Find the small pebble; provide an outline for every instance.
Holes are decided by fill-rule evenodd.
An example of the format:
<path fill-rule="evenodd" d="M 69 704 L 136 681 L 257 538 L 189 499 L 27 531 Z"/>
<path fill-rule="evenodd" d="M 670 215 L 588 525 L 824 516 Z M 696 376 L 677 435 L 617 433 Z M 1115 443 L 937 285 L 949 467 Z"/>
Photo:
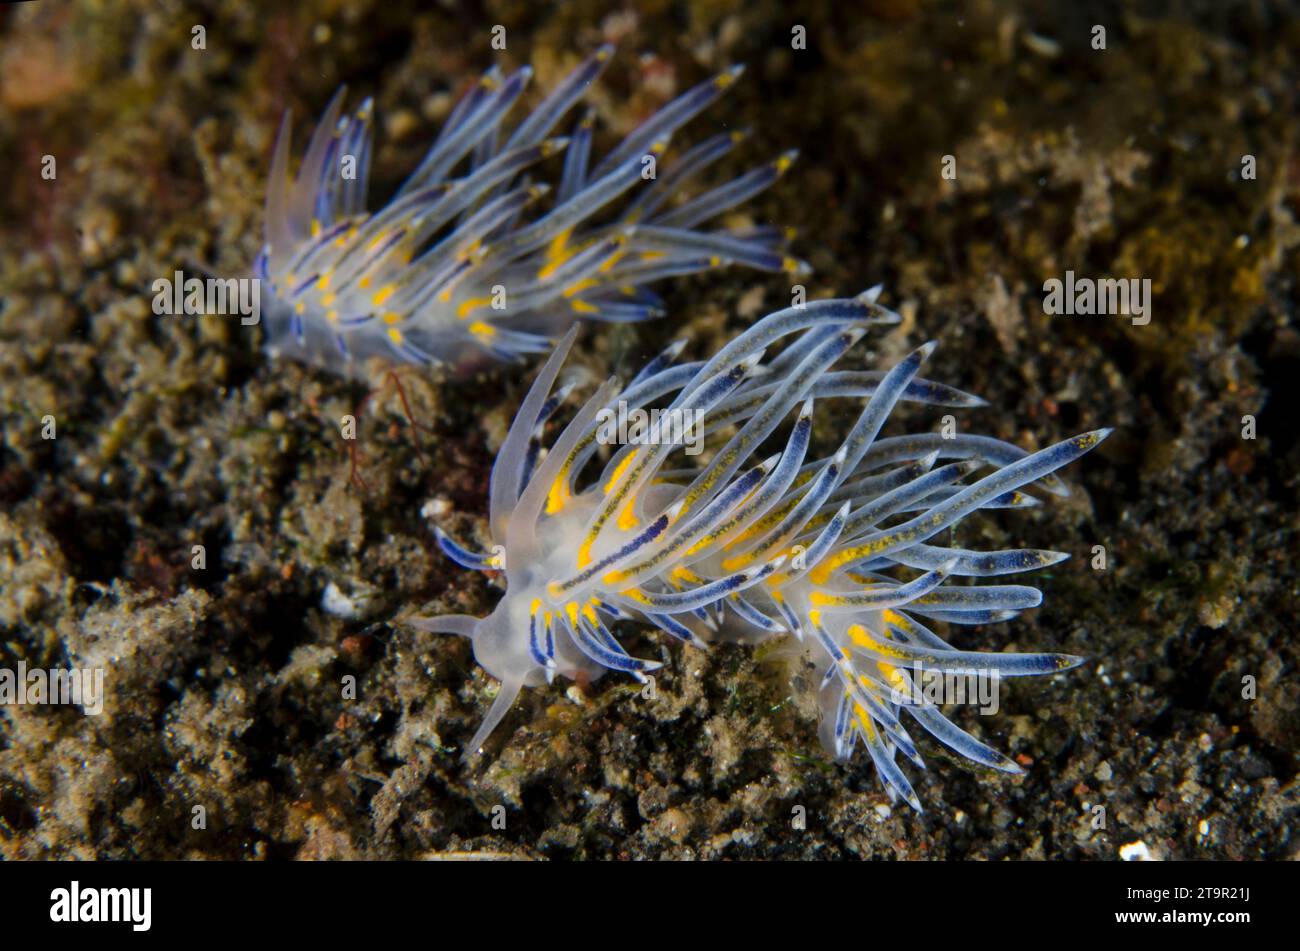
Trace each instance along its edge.
<path fill-rule="evenodd" d="M 1120 857 L 1125 861 L 1151 861 L 1155 860 L 1149 848 L 1144 841 L 1140 840 L 1120 846 L 1119 851 Z"/>

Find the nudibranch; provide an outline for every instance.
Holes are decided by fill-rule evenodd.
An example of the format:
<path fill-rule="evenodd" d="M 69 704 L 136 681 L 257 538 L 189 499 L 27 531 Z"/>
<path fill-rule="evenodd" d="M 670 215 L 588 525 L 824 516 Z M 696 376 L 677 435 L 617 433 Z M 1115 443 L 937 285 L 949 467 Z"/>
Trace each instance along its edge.
<path fill-rule="evenodd" d="M 545 429 L 568 392 L 552 390 L 577 328 L 571 329 L 539 371 L 501 447 L 490 477 L 490 553 L 475 553 L 437 531 L 442 550 L 461 566 L 504 573 L 506 592 L 491 615 L 414 618 L 408 622 L 422 631 L 468 636 L 477 662 L 500 683 L 500 691 L 467 750 L 477 752 L 522 689 L 563 677 L 595 679 L 608 669 L 643 678 L 662 664 L 628 655 L 614 630 L 619 621 L 636 621 L 700 648 L 735 632 L 752 641 L 785 636 L 801 647 L 817 673 L 822 742 L 838 761 L 862 744 L 890 796 L 921 806 L 896 757 L 924 766 L 907 728 L 914 723 L 963 757 L 1014 774 L 1022 769 L 947 718 L 923 683 L 930 675 L 1021 676 L 1062 672 L 1082 659 L 1058 653 L 995 653 L 958 649 L 928 627 L 930 621 L 956 626 L 1002 622 L 1041 602 L 1039 590 L 1022 584 L 964 582 L 1019 573 L 1057 563 L 1068 555 L 1036 549 L 979 551 L 947 546 L 935 538 L 975 511 L 1038 504 L 1023 488 L 1068 493 L 1053 473 L 1098 445 L 1110 430 L 1087 432 L 1031 453 L 995 438 L 944 431 L 878 436 L 898 401 L 957 408 L 984 405 L 980 398 L 918 375 L 934 344 L 925 344 L 886 372 L 831 370 L 872 325 L 897 322 L 873 289 L 856 298 L 811 302 L 764 316 L 706 361 L 678 364 L 679 343 L 652 360 L 625 388 L 612 378 L 600 386 L 542 453 Z M 616 446 L 596 475 L 610 412 L 650 408 L 702 425 L 708 448 L 693 458 L 679 440 L 636 437 Z M 865 401 L 834 452 L 818 459 L 811 451 L 815 404 L 839 402 L 830 419 L 844 418 L 844 401 Z M 770 439 L 779 451 L 755 458 Z"/>
<path fill-rule="evenodd" d="M 720 132 L 675 156 L 665 155 L 674 132 L 721 97 L 743 71 L 738 66 L 696 86 L 651 115 L 602 158 L 592 159 L 594 112 L 581 116 L 569 137 L 552 136 L 552 131 L 583 96 L 611 59 L 612 48 L 604 45 L 574 70 L 511 130 L 505 121 L 532 76 L 527 66 L 505 76 L 494 67 L 455 106 L 431 148 L 388 204 L 372 214 L 365 209 L 372 148 L 373 104 L 368 98 L 352 115 L 343 114 L 344 89 L 338 92 L 314 131 L 294 178 L 289 178 L 290 122 L 285 116 L 275 148 L 266 192 L 264 244 L 253 266 L 261 283 L 267 352 L 362 379 L 370 363 L 466 366 L 548 351 L 557 337 L 578 319 L 633 323 L 660 315 L 663 302 L 646 286 L 662 279 L 734 264 L 770 271 L 807 272 L 807 265 L 786 252 L 789 230 L 767 225 L 710 229 L 710 223 L 771 185 L 794 162 L 794 150 L 685 201 L 684 188 L 746 137 L 745 131 Z M 563 152 L 557 183 L 544 180 L 541 162 Z"/>

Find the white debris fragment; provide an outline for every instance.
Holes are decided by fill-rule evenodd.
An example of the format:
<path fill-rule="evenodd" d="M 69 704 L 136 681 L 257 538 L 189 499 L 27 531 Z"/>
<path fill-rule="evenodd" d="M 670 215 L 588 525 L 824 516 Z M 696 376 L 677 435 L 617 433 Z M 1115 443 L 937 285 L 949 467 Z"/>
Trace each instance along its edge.
<path fill-rule="evenodd" d="M 1031 32 L 1021 34 L 1021 40 L 1024 47 L 1033 53 L 1044 58 L 1053 59 L 1059 56 L 1062 50 L 1061 44 L 1055 39 Z"/>
<path fill-rule="evenodd" d="M 320 606 L 328 614 L 346 620 L 356 620 L 361 617 L 366 598 L 354 598 L 347 595 L 331 580 L 327 585 L 322 595 Z"/>
<path fill-rule="evenodd" d="M 1145 842 L 1141 840 L 1123 845 L 1119 849 L 1119 856 L 1125 861 L 1155 861 L 1157 860 Z"/>
<path fill-rule="evenodd" d="M 421 517 L 427 520 L 431 520 L 443 517 L 452 511 L 452 502 L 443 496 L 436 496 L 425 502 L 420 511 Z"/>

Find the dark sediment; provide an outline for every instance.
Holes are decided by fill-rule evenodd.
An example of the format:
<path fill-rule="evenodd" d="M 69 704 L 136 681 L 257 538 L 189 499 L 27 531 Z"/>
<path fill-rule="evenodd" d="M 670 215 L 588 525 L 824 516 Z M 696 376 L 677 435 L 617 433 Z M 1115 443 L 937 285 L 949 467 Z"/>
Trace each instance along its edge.
<path fill-rule="evenodd" d="M 386 3 L 225 4 L 202 13 L 143 1 L 30 5 L 0 12 L 0 292 L 0 665 L 106 665 L 111 693 L 104 715 L 11 706 L 0 712 L 0 854 L 10 857 L 416 857 L 460 852 L 557 857 L 1116 858 L 1132 842 L 1166 858 L 1295 857 L 1300 709 L 1297 699 L 1297 245 L 1300 20 L 1283 5 L 1186 3 L 1175 18 L 1162 5 L 875 1 L 852 19 L 835 4 L 802 4 L 809 49 L 790 49 L 791 17 L 776 3 L 643 4 L 637 15 L 582 1 L 553 14 L 521 2 L 407 11 Z M 1021 779 L 975 771 L 925 742 L 930 769 L 916 780 L 927 813 L 890 808 L 867 763 L 838 768 L 819 749 L 808 692 L 791 691 L 780 659 L 740 646 L 700 653 L 641 639 L 633 652 L 667 659 L 654 700 L 616 679 L 528 692 L 472 768 L 459 755 L 496 689 L 460 639 L 426 639 L 388 621 L 409 608 L 486 613 L 498 595 L 489 581 L 455 569 L 431 546 L 430 519 L 463 539 L 484 540 L 488 467 L 529 377 L 506 368 L 455 383 L 404 371 L 401 388 L 424 432 L 413 434 L 392 381 L 379 381 L 360 412 L 358 480 L 337 427 L 367 390 L 301 367 L 269 364 L 237 321 L 155 318 L 148 285 L 178 268 L 242 274 L 257 251 L 270 142 L 285 107 L 305 126 L 342 82 L 377 99 L 376 199 L 398 186 L 465 85 L 492 61 L 492 25 L 507 27 L 506 63 L 533 62 L 542 89 L 602 38 L 619 40 L 619 55 L 593 97 L 609 137 L 692 83 L 738 60 L 747 77 L 687 131 L 753 126 L 752 161 L 798 145 L 803 155 L 787 179 L 744 210 L 755 220 L 797 225 L 812 297 L 852 293 L 880 280 L 906 324 L 871 341 L 881 364 L 927 338 L 941 343 L 926 374 L 985 396 L 991 406 L 959 415 L 962 425 L 1034 448 L 1089 428 L 1118 427 L 1104 447 L 1067 471 L 1071 499 L 962 525 L 962 545 L 1055 547 L 1075 557 L 1039 576 L 1045 606 L 1012 623 L 964 632 L 962 645 L 1084 653 L 1091 662 L 1066 676 L 1009 685 L 999 717 L 959 719 L 1027 767 Z M 676 335 L 704 355 L 757 314 L 788 302 L 788 278 L 732 271 L 666 286 L 667 320 L 584 333 L 580 359 L 602 373 L 628 371 Z M 1071 269 L 1081 276 L 1149 276 L 1155 289 L 1152 322 L 1043 315 L 1041 284 Z M 349 618 L 321 607 L 327 591 L 356 609 Z M 1092 24 L 1107 25 L 1107 50 L 1090 48 Z M 206 50 L 191 50 L 191 25 L 206 27 Z M 194 544 L 206 546 L 207 569 L 190 569 Z M 57 417 L 58 439 L 40 438 L 45 414 Z M 56 181 L 39 175 L 45 154 L 59 161 Z M 1258 439 L 1241 439 L 1244 415 L 1257 417 Z M 1244 154 L 1256 157 L 1257 179 L 1241 179 Z M 956 157 L 956 181 L 940 177 L 943 156 Z M 192 829 L 193 806 L 205 806 L 207 830 Z M 1107 569 L 1092 569 L 1093 546 L 1106 547 Z"/>

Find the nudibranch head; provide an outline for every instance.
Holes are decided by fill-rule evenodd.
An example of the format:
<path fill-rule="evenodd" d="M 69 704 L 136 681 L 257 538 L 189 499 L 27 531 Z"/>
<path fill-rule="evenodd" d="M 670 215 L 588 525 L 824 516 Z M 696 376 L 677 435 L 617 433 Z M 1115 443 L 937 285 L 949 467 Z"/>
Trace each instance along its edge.
<path fill-rule="evenodd" d="M 505 571 L 506 593 L 489 618 L 437 617 L 411 621 L 420 630 L 468 635 L 479 663 L 501 682 L 501 692 L 468 749 L 476 752 L 523 687 L 612 670 L 643 678 L 660 664 L 628 655 L 611 628 L 618 620 L 638 620 L 693 646 L 705 646 L 726 628 L 756 639 L 793 637 L 820 676 L 821 739 L 838 760 L 864 745 L 890 797 L 921 805 L 896 756 L 924 765 L 907 728 L 913 722 L 947 746 L 977 763 L 1012 773 L 1021 768 L 949 720 L 925 688 L 931 674 L 998 677 L 1056 673 L 1078 664 L 1080 658 L 1056 653 L 992 653 L 957 649 L 926 625 L 935 621 L 954 626 L 1000 622 L 1040 603 L 1040 591 L 1025 584 L 959 582 L 1019 573 L 1054 564 L 1067 556 L 1035 549 L 976 551 L 937 544 L 936 537 L 976 510 L 1037 505 L 1024 486 L 1066 495 L 1054 472 L 1096 447 L 1109 431 L 1087 432 L 1031 453 L 995 438 L 944 432 L 879 437 L 899 401 L 950 407 L 982 406 L 980 398 L 917 375 L 935 345 L 922 345 L 886 372 L 831 370 L 871 325 L 898 321 L 871 290 L 856 298 L 816 301 L 770 314 L 736 337 L 707 361 L 677 365 L 678 345 L 651 361 L 627 386 L 610 379 L 591 396 L 544 453 L 540 451 L 547 423 L 568 392 L 551 393 L 575 332 L 571 330 L 541 369 L 501 447 L 490 480 L 490 528 L 494 554 L 475 554 L 438 532 L 442 550 L 464 567 Z M 811 452 L 815 402 L 864 401 L 835 451 L 817 459 Z M 759 448 L 775 437 L 781 450 L 760 459 Z M 639 413 L 652 424 L 629 429 L 621 424 Z M 598 452 L 606 443 L 614 450 L 596 475 Z"/>
<path fill-rule="evenodd" d="M 746 135 L 738 131 L 716 134 L 675 157 L 665 155 L 674 132 L 717 100 L 742 72 L 738 66 L 690 89 L 648 118 L 602 159 L 592 160 L 593 115 L 585 115 L 566 138 L 551 134 L 612 58 L 607 45 L 584 61 L 511 130 L 505 121 L 532 76 L 527 66 L 506 77 L 494 67 L 457 104 L 428 153 L 389 203 L 374 213 L 365 210 L 372 146 L 373 107 L 369 98 L 351 115 L 343 114 L 341 89 L 317 126 L 294 178 L 289 177 L 289 121 L 286 115 L 275 148 L 266 194 L 265 243 L 253 267 L 263 286 L 267 351 L 354 377 L 366 377 L 369 362 L 466 366 L 488 359 L 509 360 L 549 350 L 555 338 L 578 319 L 633 323 L 660 315 L 662 304 L 647 284 L 734 263 L 762 270 L 804 273 L 808 266 L 785 251 L 788 230 L 767 226 L 706 231 L 708 224 L 772 184 L 792 164 L 794 151 L 682 202 L 683 186 L 730 152 Z M 530 181 L 542 162 L 563 152 L 558 182 Z"/>

